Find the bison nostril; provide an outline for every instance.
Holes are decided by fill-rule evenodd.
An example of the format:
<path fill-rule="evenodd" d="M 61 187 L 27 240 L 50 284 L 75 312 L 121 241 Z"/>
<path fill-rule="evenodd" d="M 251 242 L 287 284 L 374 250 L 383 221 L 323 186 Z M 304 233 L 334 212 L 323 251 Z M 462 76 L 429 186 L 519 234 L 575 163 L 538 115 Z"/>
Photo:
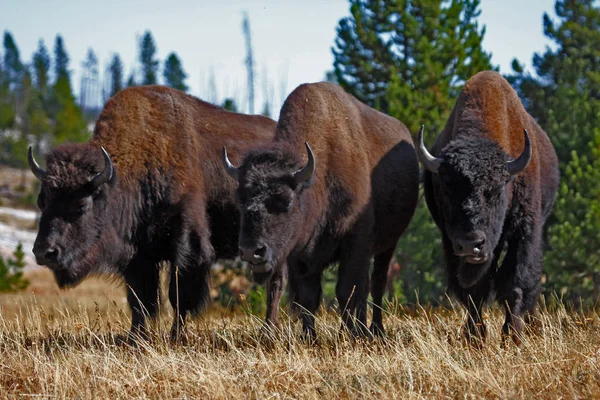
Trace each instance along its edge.
<path fill-rule="evenodd" d="M 254 256 L 257 258 L 262 258 L 266 255 L 266 251 L 267 249 L 265 245 L 260 245 L 260 246 L 256 248 L 254 252 Z"/>
<path fill-rule="evenodd" d="M 58 260 L 59 254 L 59 250 L 56 248 L 51 248 L 49 249 L 48 249 L 45 255 L 45 258 L 50 261 L 52 261 L 54 262 Z"/>

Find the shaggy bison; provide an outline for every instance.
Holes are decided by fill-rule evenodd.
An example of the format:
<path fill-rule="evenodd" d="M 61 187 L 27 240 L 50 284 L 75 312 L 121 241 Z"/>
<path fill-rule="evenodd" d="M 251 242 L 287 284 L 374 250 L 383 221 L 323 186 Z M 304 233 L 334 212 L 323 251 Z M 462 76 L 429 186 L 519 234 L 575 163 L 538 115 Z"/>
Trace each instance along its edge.
<path fill-rule="evenodd" d="M 447 266 L 449 290 L 454 293 L 468 310 L 467 334 L 471 337 L 485 337 L 485 326 L 481 316 L 482 306 L 494 296 L 506 307 L 506 319 L 502 330 L 506 337 L 512 330 L 514 342 L 519 343 L 519 333 L 523 326 L 522 317 L 529 318 L 534 309 L 536 298 L 540 290 L 542 269 L 542 234 L 545 221 L 551 211 L 559 180 L 557 156 L 548 137 L 524 108 L 516 93 L 505 79 L 497 72 L 480 72 L 467 81 L 450 116 L 448 123 L 429 153 L 423 143 L 422 130 L 419 136 L 418 156 L 425 169 L 424 181 L 425 197 L 433 218 L 441 232 Z M 499 266 L 499 258 L 505 249 L 504 261 Z"/>
<path fill-rule="evenodd" d="M 235 186 L 223 171 L 218 153 L 224 144 L 235 154 L 244 151 L 251 145 L 273 139 L 275 122 L 265 117 L 236 114 L 206 103 L 179 91 L 159 86 L 124 89 L 108 101 L 96 124 L 94 135 L 88 144 L 62 144 L 48 152 L 45 171 L 38 165 L 29 148 L 29 163 L 32 171 L 42 182 L 37 204 L 42 212 L 33 252 L 38 263 L 51 269 L 60 287 L 74 286 L 90 274 L 115 274 L 123 277 L 127 286 L 128 300 L 132 313 L 131 334 L 145 334 L 145 317 L 157 315 L 160 264 L 165 261 L 171 264 L 169 299 L 176 312 L 172 333 L 176 338 L 187 314 L 198 312 L 209 298 L 209 269 L 215 258 L 234 258 L 237 254 L 237 235 L 239 228 L 239 214 L 234 198 Z"/>
<path fill-rule="evenodd" d="M 357 334 L 365 334 L 370 259 L 375 256 L 371 290 L 374 306 L 371 330 L 378 335 L 383 332 L 381 308 L 389 263 L 398 240 L 412 218 L 417 202 L 419 174 L 416 154 L 409 131 L 401 122 L 364 105 L 337 86 L 329 83 L 303 84 L 290 94 L 283 105 L 274 140 L 271 144 L 254 149 L 246 154 L 238 168 L 230 162 L 225 148 L 223 160 L 226 170 L 239 183 L 237 194 L 241 216 L 239 243 L 241 257 L 252 265 L 255 271 L 266 277 L 272 274 L 281 274 L 283 264 L 288 263 L 290 299 L 293 306 L 301 308 L 304 333 L 315 339 L 314 315 L 320 303 L 322 271 L 330 264 L 339 262 L 338 279 L 336 293 L 345 326 Z"/>

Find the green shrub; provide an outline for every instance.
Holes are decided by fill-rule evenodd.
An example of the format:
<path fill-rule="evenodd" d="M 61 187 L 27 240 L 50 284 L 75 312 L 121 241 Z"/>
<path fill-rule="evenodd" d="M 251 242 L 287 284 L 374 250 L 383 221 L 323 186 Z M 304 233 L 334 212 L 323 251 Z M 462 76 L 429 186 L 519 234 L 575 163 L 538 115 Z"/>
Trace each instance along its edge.
<path fill-rule="evenodd" d="M 13 292 L 26 289 L 29 284 L 29 281 L 23 277 L 23 270 L 25 265 L 23 247 L 20 242 L 13 253 L 13 258 L 6 258 L 0 257 L 0 292 Z"/>

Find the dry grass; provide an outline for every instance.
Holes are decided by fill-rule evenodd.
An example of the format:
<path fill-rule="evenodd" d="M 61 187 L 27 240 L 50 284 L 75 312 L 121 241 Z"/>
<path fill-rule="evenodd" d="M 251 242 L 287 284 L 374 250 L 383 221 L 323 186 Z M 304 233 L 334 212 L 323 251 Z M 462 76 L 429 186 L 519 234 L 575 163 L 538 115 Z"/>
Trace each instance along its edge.
<path fill-rule="evenodd" d="M 288 320 L 276 339 L 261 333 L 261 320 L 245 315 L 225 316 L 213 309 L 192 326 L 186 345 L 172 346 L 160 334 L 134 348 L 119 343 L 117 336 L 125 331 L 129 323 L 123 289 L 101 281 L 88 281 L 75 290 L 59 293 L 45 270 L 31 271 L 32 286 L 26 294 L 0 296 L 0 393 L 4 398 L 38 395 L 45 397 L 79 398 L 329 398 L 600 398 L 600 322 L 597 315 L 572 315 L 561 309 L 541 314 L 541 332 L 526 334 L 522 347 L 501 348 L 499 331 L 503 316 L 496 310 L 488 319 L 490 336 L 482 351 L 464 345 L 459 338 L 464 313 L 460 310 L 422 311 L 412 316 L 397 312 L 386 316 L 387 337 L 385 341 L 355 341 L 338 334 L 339 320 L 333 313 L 318 316 L 320 343 L 309 345 L 298 340 L 299 327 Z M 159 323 L 159 332 L 168 332 L 166 315 Z"/>

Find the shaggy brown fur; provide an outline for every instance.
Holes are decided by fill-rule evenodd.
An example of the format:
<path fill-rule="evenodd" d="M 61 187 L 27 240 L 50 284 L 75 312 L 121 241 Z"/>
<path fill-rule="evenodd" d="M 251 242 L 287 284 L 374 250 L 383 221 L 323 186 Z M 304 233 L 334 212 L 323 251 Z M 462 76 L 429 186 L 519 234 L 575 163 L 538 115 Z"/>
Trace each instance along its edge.
<path fill-rule="evenodd" d="M 174 326 L 174 333 L 187 314 L 199 311 L 208 299 L 209 269 L 215 258 L 232 258 L 237 256 L 237 237 L 239 216 L 234 199 L 235 184 L 221 168 L 220 149 L 226 144 L 234 161 L 251 146 L 272 140 L 276 123 L 263 116 L 249 116 L 230 112 L 173 89 L 160 86 L 143 86 L 123 90 L 108 101 L 97 122 L 92 140 L 86 144 L 65 144 L 54 149 L 47 155 L 47 171 L 43 178 L 39 200 L 42 216 L 34 250 L 39 261 L 52 267 L 60 286 L 76 285 L 90 273 L 115 273 L 123 276 L 128 286 L 128 297 L 132 312 L 132 333 L 143 329 L 146 315 L 154 316 L 157 310 L 158 266 L 163 260 L 172 263 L 172 277 L 169 297 L 173 306 L 178 312 Z M 100 188 L 88 189 L 87 182 L 106 167 L 100 146 L 104 147 L 114 163 L 114 177 Z"/>

